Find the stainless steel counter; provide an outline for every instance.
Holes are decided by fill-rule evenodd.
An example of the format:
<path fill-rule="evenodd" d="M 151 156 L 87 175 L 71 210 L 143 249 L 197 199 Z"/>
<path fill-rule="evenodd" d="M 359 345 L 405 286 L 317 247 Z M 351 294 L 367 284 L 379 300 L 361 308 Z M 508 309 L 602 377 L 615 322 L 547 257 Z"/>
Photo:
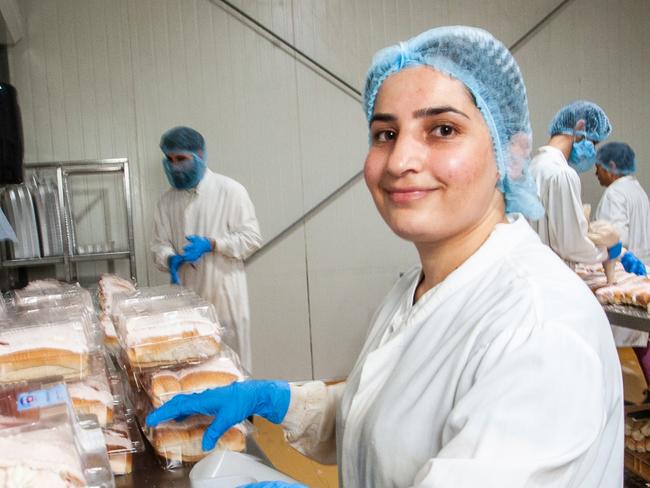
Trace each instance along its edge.
<path fill-rule="evenodd" d="M 134 458 L 133 467 L 133 471 L 130 475 L 116 476 L 115 479 L 117 488 L 190 488 L 189 474 L 191 470 L 191 466 L 183 467 L 178 469 L 167 471 L 163 470 L 149 443 L 145 441 L 146 448 L 145 452 L 138 455 Z M 247 440 L 247 453 L 259 458 L 268 465 L 272 466 L 269 460 L 255 441 L 249 436 Z"/>
<path fill-rule="evenodd" d="M 611 324 L 623 327 L 650 332 L 650 314 L 643 309 L 630 306 L 620 305 L 604 305 L 603 308 Z"/>

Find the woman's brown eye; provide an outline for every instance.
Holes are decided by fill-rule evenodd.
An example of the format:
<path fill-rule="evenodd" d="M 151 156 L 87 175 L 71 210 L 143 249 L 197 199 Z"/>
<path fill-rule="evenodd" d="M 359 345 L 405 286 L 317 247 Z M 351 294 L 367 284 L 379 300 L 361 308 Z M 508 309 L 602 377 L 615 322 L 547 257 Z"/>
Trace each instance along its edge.
<path fill-rule="evenodd" d="M 448 125 L 443 125 L 439 127 L 439 131 L 441 136 L 450 136 L 452 135 L 454 131 L 453 127 L 452 127 Z"/>
<path fill-rule="evenodd" d="M 394 140 L 395 138 L 396 133 L 394 131 L 390 130 L 385 130 L 377 133 L 375 137 L 377 141 L 384 142 L 391 140 Z"/>

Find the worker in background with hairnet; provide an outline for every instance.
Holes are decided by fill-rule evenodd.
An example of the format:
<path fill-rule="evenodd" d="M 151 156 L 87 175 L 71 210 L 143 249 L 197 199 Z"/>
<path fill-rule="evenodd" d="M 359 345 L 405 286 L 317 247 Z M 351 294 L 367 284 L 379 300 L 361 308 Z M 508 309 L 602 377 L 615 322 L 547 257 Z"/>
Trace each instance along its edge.
<path fill-rule="evenodd" d="M 600 147 L 597 153 L 595 171 L 599 183 L 606 188 L 596 209 L 595 219 L 610 221 L 619 233 L 623 245 L 631 251 L 622 257 L 624 265 L 633 253 L 639 258 L 638 262 L 634 261 L 628 268 L 634 267 L 636 274 L 645 275 L 650 264 L 650 204 L 646 193 L 634 175 L 636 171 L 636 162 L 634 150 L 627 144 L 620 142 L 611 142 Z M 648 332 L 634 330 L 612 324 L 612 329 L 617 346 L 647 347 L 648 342 Z M 646 378 L 650 378 L 650 356 L 646 350 L 637 350 Z"/>
<path fill-rule="evenodd" d="M 612 488 L 623 484 L 623 408 L 621 371 L 607 320 L 595 297 L 582 282 L 536 235 L 525 218 L 540 218 L 543 210 L 528 171 L 531 137 L 526 91 L 517 62 L 503 44 L 481 29 L 459 26 L 436 28 L 376 53 L 366 80 L 363 102 L 371 141 L 364 167 L 365 181 L 380 215 L 395 234 L 415 245 L 421 262 L 398 280 L 377 310 L 358 360 L 344 383 L 331 385 L 319 380 L 294 385 L 281 381 L 245 381 L 193 395 L 177 395 L 146 418 L 149 426 L 195 414 L 215 416 L 203 437 L 203 449 L 211 449 L 225 429 L 255 413 L 283 426 L 287 440 L 298 450 L 322 462 L 338 463 L 341 485 L 347 488 L 377 487 L 458 488 Z M 278 487 L 287 485 L 276 481 L 255 486 Z"/>
<path fill-rule="evenodd" d="M 605 238 L 597 239 L 590 232 L 588 219 L 584 212 L 581 197 L 581 185 L 578 173 L 583 173 L 591 169 L 596 161 L 596 145 L 608 137 L 612 129 L 608 118 L 603 109 L 593 102 L 580 100 L 568 104 L 559 110 L 549 125 L 550 138 L 547 144 L 539 148 L 530 165 L 530 170 L 536 184 L 539 197 L 545 209 L 544 218 L 530 222 L 543 242 L 549 246 L 571 267 L 577 263 L 595 264 L 623 257 L 622 262 L 629 272 L 638 269 L 638 259 L 631 253 L 627 256 L 619 241 L 620 237 L 610 232 L 614 228 L 603 225 L 600 229 L 606 228 L 610 230 Z"/>
<path fill-rule="evenodd" d="M 206 165 L 207 155 L 203 135 L 190 127 L 174 127 L 161 136 L 160 147 L 164 155 L 162 165 L 171 187 L 161 197 L 156 207 L 151 248 L 155 262 L 160 269 L 170 273 L 172 283 L 182 284 L 214 304 L 221 324 L 234 334 L 230 344 L 239 354 L 245 368 L 251 372 L 250 316 L 247 286 L 243 261 L 261 246 L 262 239 L 254 207 L 245 188 L 231 178 L 212 172 Z"/>
<path fill-rule="evenodd" d="M 595 218 L 607 220 L 613 224 L 619 232 L 623 245 L 632 252 L 646 265 L 650 264 L 650 204 L 647 194 L 635 176 L 636 170 L 636 162 L 634 150 L 627 144 L 620 142 L 612 142 L 604 145 L 598 150 L 596 160 L 596 175 L 601 186 L 606 188 L 596 209 Z"/>

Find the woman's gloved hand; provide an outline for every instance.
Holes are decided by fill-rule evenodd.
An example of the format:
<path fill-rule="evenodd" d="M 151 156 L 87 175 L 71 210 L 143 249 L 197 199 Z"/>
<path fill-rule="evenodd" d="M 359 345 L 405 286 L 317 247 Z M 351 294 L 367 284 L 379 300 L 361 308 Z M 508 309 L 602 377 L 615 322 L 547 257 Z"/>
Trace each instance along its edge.
<path fill-rule="evenodd" d="M 185 237 L 189 242 L 189 244 L 185 245 L 183 249 L 183 255 L 186 261 L 190 263 L 194 263 L 200 259 L 202 255 L 208 252 L 212 252 L 213 248 L 212 241 L 206 237 L 194 235 L 190 235 Z"/>
<path fill-rule="evenodd" d="M 183 394 L 177 395 L 147 416 L 146 423 L 150 428 L 172 419 L 182 419 L 190 415 L 200 414 L 216 417 L 204 433 L 202 441 L 202 448 L 206 451 L 213 449 L 220 437 L 231 427 L 245 420 L 252 415 L 258 415 L 276 424 L 281 423 L 287 412 L 290 401 L 290 388 L 288 383 L 283 381 L 250 380 L 242 382 L 236 382 L 224 387 L 216 388 L 195 394 Z"/>
<path fill-rule="evenodd" d="M 240 486 L 239 488 L 308 488 L 307 486 L 299 483 L 288 483 L 281 481 L 265 481 L 263 482 L 259 482 Z"/>
<path fill-rule="evenodd" d="M 645 266 L 642 261 L 637 258 L 631 251 L 627 251 L 621 258 L 621 262 L 626 272 L 632 273 L 641 276 L 647 276 L 647 272 Z"/>
<path fill-rule="evenodd" d="M 178 271 L 181 265 L 185 260 L 182 255 L 175 254 L 169 257 L 168 262 L 168 267 L 171 278 L 171 284 L 180 284 L 180 280 L 179 276 Z"/>

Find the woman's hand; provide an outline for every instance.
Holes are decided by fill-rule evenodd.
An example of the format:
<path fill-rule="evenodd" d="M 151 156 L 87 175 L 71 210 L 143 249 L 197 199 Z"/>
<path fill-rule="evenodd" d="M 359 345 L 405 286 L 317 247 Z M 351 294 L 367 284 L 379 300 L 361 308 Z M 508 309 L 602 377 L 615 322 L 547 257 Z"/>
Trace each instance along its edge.
<path fill-rule="evenodd" d="M 147 416 L 146 424 L 151 427 L 170 420 L 180 420 L 192 415 L 200 414 L 216 417 L 204 433 L 202 443 L 203 450 L 207 451 L 213 449 L 220 437 L 231 427 L 245 420 L 252 415 L 259 415 L 276 424 L 282 422 L 287 412 L 290 401 L 290 390 L 288 382 L 278 381 L 253 380 L 241 382 L 236 382 L 224 387 L 216 388 L 195 394 L 183 394 L 177 395 Z"/>

